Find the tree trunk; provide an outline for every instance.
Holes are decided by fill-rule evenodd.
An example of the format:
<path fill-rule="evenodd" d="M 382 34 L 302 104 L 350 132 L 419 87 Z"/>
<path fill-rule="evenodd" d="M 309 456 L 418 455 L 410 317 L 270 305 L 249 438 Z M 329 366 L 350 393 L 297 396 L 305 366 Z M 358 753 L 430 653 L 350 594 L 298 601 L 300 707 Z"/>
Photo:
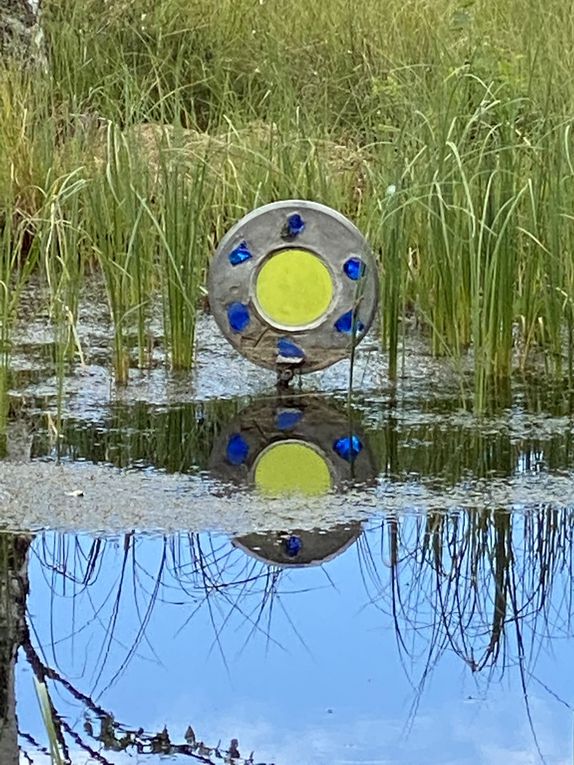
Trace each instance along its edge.
<path fill-rule="evenodd" d="M 41 0 L 0 0 L 0 58 L 6 59 L 11 58 L 23 63 L 45 67 L 46 63 L 44 40 L 40 20 L 40 6 Z"/>
<path fill-rule="evenodd" d="M 19 765 L 20 758 L 16 709 L 15 674 L 17 654 L 25 632 L 26 601 L 28 592 L 28 553 L 31 536 L 1 534 L 0 539 L 0 764 L 5 765 Z"/>

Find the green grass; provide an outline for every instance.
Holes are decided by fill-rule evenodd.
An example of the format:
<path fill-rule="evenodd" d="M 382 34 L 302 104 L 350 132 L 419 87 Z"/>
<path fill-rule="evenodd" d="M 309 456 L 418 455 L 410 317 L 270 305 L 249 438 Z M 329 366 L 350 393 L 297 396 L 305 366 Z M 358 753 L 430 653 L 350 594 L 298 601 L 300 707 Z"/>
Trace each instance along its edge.
<path fill-rule="evenodd" d="M 44 4 L 50 66 L 48 73 L 23 74 L 21 67 L 4 64 L 0 76 L 0 282 L 24 284 L 32 271 L 40 270 L 50 285 L 52 312 L 63 364 L 80 357 L 75 329 L 80 291 L 93 269 L 104 277 L 113 329 L 113 364 L 118 383 L 127 383 L 130 367 L 148 365 L 152 311 L 161 312 L 168 362 L 174 370 L 192 367 L 196 307 L 201 303 L 209 254 L 228 226 L 252 207 L 284 197 L 307 197 L 331 204 L 354 219 L 372 243 L 381 271 L 381 337 L 389 356 L 389 376 L 399 376 L 404 337 L 413 325 L 428 337 L 429 349 L 459 365 L 470 354 L 475 372 L 475 405 L 482 410 L 489 389 L 543 359 L 546 375 L 573 380 L 574 183 L 573 107 L 574 19 L 560 0 L 511 0 L 507 3 L 400 0 L 306 4 L 298 0 L 279 4 L 266 0 L 163 0 L 157 4 L 113 2 L 102 14 L 101 2 L 49 0 Z M 6 349 L 19 293 L 5 287 L 0 302 L 1 344 Z M 173 126 L 163 132 L 150 126 L 142 131 L 142 122 Z"/>
<path fill-rule="evenodd" d="M 36 691 L 43 721 L 48 737 L 51 758 L 53 765 L 64 765 L 65 761 L 61 753 L 55 726 L 54 723 L 54 714 L 53 707 L 46 684 L 34 678 Z"/>

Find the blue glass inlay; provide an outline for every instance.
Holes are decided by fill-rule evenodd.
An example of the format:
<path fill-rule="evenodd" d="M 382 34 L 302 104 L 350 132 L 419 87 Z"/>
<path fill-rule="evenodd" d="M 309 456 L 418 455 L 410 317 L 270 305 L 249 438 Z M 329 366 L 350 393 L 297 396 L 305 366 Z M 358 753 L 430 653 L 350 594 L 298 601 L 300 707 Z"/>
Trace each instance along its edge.
<path fill-rule="evenodd" d="M 295 535 L 292 535 L 283 541 L 283 547 L 286 554 L 290 557 L 296 557 L 300 552 L 302 548 L 302 541 L 300 537 Z"/>
<path fill-rule="evenodd" d="M 299 213 L 293 213 L 288 218 L 282 232 L 283 237 L 293 238 L 302 233 L 305 227 L 305 222 Z"/>
<path fill-rule="evenodd" d="M 355 435 L 338 438 L 333 444 L 333 448 L 337 455 L 348 462 L 353 462 L 362 450 L 363 446 L 361 440 Z"/>
<path fill-rule="evenodd" d="M 236 266 L 252 258 L 252 254 L 249 249 L 246 242 L 242 241 L 240 244 L 229 253 L 228 258 L 232 266 Z"/>
<path fill-rule="evenodd" d="M 287 222 L 290 234 L 293 236 L 297 236 L 303 231 L 305 227 L 305 223 L 303 219 L 300 214 L 296 213 L 290 215 Z"/>
<path fill-rule="evenodd" d="M 335 325 L 336 330 L 343 333 L 352 333 L 350 332 L 361 333 L 365 329 L 364 324 L 355 316 L 353 321 L 353 311 L 348 311 L 336 320 Z"/>
<path fill-rule="evenodd" d="M 345 273 L 350 279 L 354 280 L 358 280 L 363 277 L 366 269 L 365 263 L 359 258 L 352 257 L 347 260 L 344 264 L 343 268 Z"/>
<path fill-rule="evenodd" d="M 233 465 L 240 465 L 244 463 L 249 453 L 249 446 L 239 432 L 230 436 L 228 442 L 226 450 L 226 457 L 228 462 Z"/>
<path fill-rule="evenodd" d="M 236 333 L 242 332 L 250 323 L 250 316 L 248 307 L 242 303 L 234 302 L 227 306 L 227 315 L 230 327 Z"/>
<path fill-rule="evenodd" d="M 304 358 L 305 355 L 303 350 L 299 348 L 296 344 L 288 340 L 282 338 L 278 340 L 277 345 L 277 350 L 279 354 L 285 357 L 290 358 Z"/>
<path fill-rule="evenodd" d="M 295 427 L 299 423 L 303 416 L 303 411 L 296 409 L 285 409 L 285 410 L 278 412 L 276 416 L 276 427 L 280 430 L 289 430 Z"/>

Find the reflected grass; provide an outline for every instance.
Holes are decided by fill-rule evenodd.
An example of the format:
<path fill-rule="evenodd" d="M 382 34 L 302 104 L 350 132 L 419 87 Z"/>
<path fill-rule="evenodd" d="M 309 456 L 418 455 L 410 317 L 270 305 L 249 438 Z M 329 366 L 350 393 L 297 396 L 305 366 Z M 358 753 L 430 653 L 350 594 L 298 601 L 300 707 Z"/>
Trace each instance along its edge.
<path fill-rule="evenodd" d="M 53 707 L 46 684 L 34 678 L 36 691 L 44 725 L 45 726 L 48 738 L 51 758 L 53 765 L 64 765 L 65 761 L 60 751 L 60 746 L 57 735 L 53 717 L 54 713 Z"/>
<path fill-rule="evenodd" d="M 474 676 L 483 675 L 487 685 L 508 673 L 515 673 L 521 688 L 530 729 L 541 760 L 545 761 L 539 745 L 530 699 L 530 692 L 534 686 L 543 688 L 569 709 L 568 702 L 554 694 L 536 674 L 536 662 L 542 648 L 554 639 L 572 637 L 572 578 L 574 573 L 571 542 L 573 529 L 571 508 L 537 507 L 509 510 L 480 508 L 450 514 L 433 512 L 425 516 L 389 517 L 381 526 L 380 550 L 376 552 L 369 545 L 363 548 L 365 578 L 372 584 L 371 601 L 393 620 L 399 652 L 416 693 L 411 712 L 413 720 L 424 690 L 436 666 L 446 654 L 454 654 Z"/>
<path fill-rule="evenodd" d="M 114 752 L 126 752 L 130 754 L 176 756 L 206 763 L 227 762 L 252 763 L 253 755 L 241 757 L 238 750 L 238 741 L 234 738 L 227 747 L 220 743 L 209 746 L 197 737 L 190 724 L 182 737 L 167 728 L 152 733 L 141 727 L 127 727 L 97 701 L 100 683 L 109 664 L 110 647 L 123 620 L 126 604 L 119 605 L 131 591 L 135 599 L 133 604 L 136 613 L 137 631 L 122 663 L 106 680 L 110 686 L 123 673 L 143 642 L 150 643 L 146 633 L 155 610 L 161 602 L 171 603 L 173 596 L 180 597 L 170 581 L 173 571 L 182 562 L 178 555 L 185 550 L 195 570 L 181 571 L 181 583 L 196 581 L 198 600 L 209 599 L 210 589 L 207 564 L 213 554 L 215 565 L 224 564 L 220 548 L 203 551 L 196 534 L 181 539 L 181 548 L 172 540 L 164 544 L 158 569 L 152 573 L 137 557 L 141 541 L 135 533 L 128 533 L 122 539 L 122 559 L 116 583 L 106 599 L 111 608 L 109 627 L 97 654 L 91 691 L 83 690 L 60 669 L 56 633 L 52 633 L 52 644 L 35 647 L 32 628 L 26 627 L 21 642 L 25 658 L 35 677 L 53 762 L 58 764 L 60 751 L 63 762 L 71 762 L 70 753 L 75 750 L 85 753 L 104 765 L 112 765 Z M 50 609 L 54 608 L 57 596 L 67 597 L 71 591 L 76 599 L 86 594 L 91 601 L 91 591 L 106 574 L 106 561 L 112 561 L 118 549 L 114 542 L 97 539 L 86 546 L 83 540 L 57 537 L 36 540 L 39 561 L 44 565 L 52 554 L 63 555 L 67 562 L 57 575 L 49 562 L 44 572 L 54 574 Z M 83 710 L 84 723 L 82 734 L 64 716 L 60 716 L 52 699 L 65 697 Z M 19 731 L 25 744 L 24 751 L 31 745 L 33 749 L 46 752 L 31 735 Z M 96 622 L 103 625 L 102 618 L 108 618 L 99 604 L 96 608 Z M 75 623 L 72 627 L 73 634 L 78 627 Z M 13 538 L 7 535 L 8 545 Z M 27 577 L 27 570 L 19 575 Z M 25 597 L 21 606 L 25 609 Z"/>
<path fill-rule="evenodd" d="M 221 429 L 237 413 L 241 405 L 236 401 L 216 401 L 203 404 L 184 404 L 170 407 L 166 412 L 161 408 L 140 403 L 130 406 L 116 404 L 111 407 L 108 417 L 96 423 L 90 424 L 69 418 L 63 418 L 58 429 L 58 437 L 55 442 L 51 435 L 50 422 L 46 422 L 41 431 L 37 425 L 32 454 L 33 459 L 51 454 L 60 459 L 89 461 L 95 463 L 111 464 L 117 467 L 129 469 L 151 467 L 157 470 L 172 473 L 197 473 L 207 469 L 215 440 Z"/>
<path fill-rule="evenodd" d="M 360 560 L 369 601 L 388 615 L 395 626 L 399 650 L 409 656 L 424 656 L 421 683 L 446 652 L 456 654 L 471 672 L 503 672 L 517 663 L 534 661 L 540 642 L 571 634 L 573 561 L 570 541 L 574 527 L 569 509 L 538 506 L 521 511 L 470 509 L 454 513 L 389 515 L 378 526 L 375 522 L 359 541 Z M 114 614 L 99 657 L 106 656 L 105 645 L 111 640 L 121 617 L 113 603 L 124 602 L 132 583 L 137 587 L 138 616 L 135 639 L 126 661 L 140 644 L 154 609 L 185 596 L 192 608 L 189 617 L 202 608 L 212 614 L 215 644 L 222 650 L 223 630 L 239 619 L 246 631 L 246 641 L 258 635 L 274 642 L 282 640 L 274 634 L 272 618 L 274 594 L 281 592 L 282 569 L 253 560 L 215 535 L 180 534 L 156 542 L 155 565 L 149 556 L 143 568 L 136 563 L 146 539 L 130 533 L 123 538 L 120 551 L 114 542 L 52 535 L 33 548 L 43 567 L 60 572 L 53 582 L 55 603 L 74 582 L 80 591 L 94 587 L 119 554 L 123 561 L 114 601 L 106 601 Z M 111 672 L 112 678 L 125 669 L 123 664 Z"/>
<path fill-rule="evenodd" d="M 358 560 L 369 606 L 382 610 L 382 625 L 393 625 L 404 668 L 416 692 L 412 715 L 435 668 L 446 655 L 455 655 L 471 675 L 487 683 L 507 673 L 515 674 L 521 687 L 535 742 L 536 732 L 528 695 L 534 684 L 544 686 L 535 669 L 541 646 L 572 635 L 572 510 L 541 505 L 515 510 L 478 508 L 448 514 L 435 511 L 426 515 L 387 515 L 378 525 L 374 522 L 359 541 Z M 293 580 L 276 567 L 262 564 L 232 547 L 225 538 L 215 535 L 180 534 L 152 540 L 131 532 L 115 540 L 43 533 L 35 541 L 31 550 L 50 587 L 50 616 L 53 624 L 52 643 L 44 643 L 41 666 L 62 666 L 68 643 L 91 623 L 97 634 L 97 644 L 90 640 L 91 672 L 90 687 L 80 692 L 53 668 L 46 672 L 51 682 L 86 706 L 95 738 L 99 719 L 104 743 L 123 740 L 128 731 L 93 700 L 117 681 L 152 633 L 152 621 L 169 608 L 178 608 L 180 632 L 203 611 L 213 628 L 213 645 L 226 663 L 226 632 L 242 629 L 243 645 L 263 640 L 268 648 L 284 648 L 286 622 L 294 632 L 294 639 L 305 642 L 305 635 L 297 632 L 281 594 L 293 591 Z M 62 624 L 61 605 L 69 596 L 74 598 L 71 623 Z M 27 658 L 33 664 L 40 660 L 30 644 L 27 648 Z M 122 656 L 110 650 L 112 644 L 126 646 Z M 127 746 L 136 746 L 138 735 L 125 738 Z"/>

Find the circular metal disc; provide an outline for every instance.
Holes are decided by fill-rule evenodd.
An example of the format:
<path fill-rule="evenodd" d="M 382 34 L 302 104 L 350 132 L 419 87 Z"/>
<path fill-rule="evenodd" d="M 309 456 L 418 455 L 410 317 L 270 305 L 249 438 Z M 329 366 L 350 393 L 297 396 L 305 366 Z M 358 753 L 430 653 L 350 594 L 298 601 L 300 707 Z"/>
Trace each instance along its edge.
<path fill-rule="evenodd" d="M 322 204 L 300 200 L 287 200 L 263 206 L 246 215 L 223 238 L 211 262 L 208 283 L 211 311 L 222 332 L 236 349 L 251 361 L 267 368 L 295 367 L 305 373 L 323 368 L 346 357 L 367 332 L 375 315 L 378 292 L 378 282 L 376 265 L 367 242 L 355 226 L 341 214 Z"/>

